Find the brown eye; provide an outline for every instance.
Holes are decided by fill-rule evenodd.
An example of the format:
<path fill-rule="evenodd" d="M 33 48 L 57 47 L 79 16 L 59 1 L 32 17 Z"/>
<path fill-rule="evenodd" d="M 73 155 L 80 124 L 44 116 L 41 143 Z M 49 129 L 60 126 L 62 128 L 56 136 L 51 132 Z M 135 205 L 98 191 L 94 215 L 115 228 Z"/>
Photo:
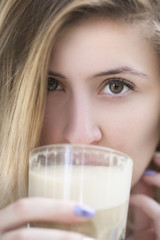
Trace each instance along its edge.
<path fill-rule="evenodd" d="M 112 93 L 117 94 L 121 93 L 122 92 L 124 88 L 124 84 L 121 82 L 117 82 L 109 84 L 109 88 Z"/>
<path fill-rule="evenodd" d="M 112 97 L 117 95 L 118 96 L 122 96 L 131 90 L 132 91 L 136 90 L 135 89 L 135 87 L 133 83 L 124 79 L 120 78 L 110 78 L 112 79 L 108 79 L 104 81 L 104 85 L 102 91 L 103 94 L 112 95 Z"/>
<path fill-rule="evenodd" d="M 48 77 L 48 88 L 47 86 L 48 91 L 54 91 L 58 89 L 59 83 L 57 80 L 52 77 Z"/>

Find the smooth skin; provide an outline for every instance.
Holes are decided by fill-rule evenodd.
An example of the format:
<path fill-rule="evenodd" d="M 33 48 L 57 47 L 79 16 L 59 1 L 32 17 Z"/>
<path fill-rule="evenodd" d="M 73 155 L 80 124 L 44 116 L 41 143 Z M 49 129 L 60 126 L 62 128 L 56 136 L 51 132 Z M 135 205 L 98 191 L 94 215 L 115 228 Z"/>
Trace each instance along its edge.
<path fill-rule="evenodd" d="M 122 23 L 111 22 L 107 20 L 94 20 L 86 22 L 63 32 L 62 36 L 60 36 L 52 50 L 49 67 L 48 91 L 46 105 L 41 142 L 42 145 L 60 143 L 77 143 L 90 144 L 109 147 L 119 150 L 126 153 L 131 156 L 134 162 L 133 180 L 132 183 L 135 195 L 131 199 L 131 203 L 141 208 L 148 216 L 139 215 L 143 218 L 143 225 L 135 232 L 134 240 L 147 239 L 151 218 L 153 225 L 150 240 L 156 239 L 160 240 L 160 234 L 159 230 L 160 220 L 158 213 L 160 214 L 160 206 L 152 198 L 152 186 L 160 186 L 160 175 L 142 177 L 143 173 L 153 156 L 160 138 L 160 75 L 158 58 L 151 43 L 143 36 L 141 29 Z M 3 240 L 24 239 L 30 240 L 35 239 L 75 239 L 83 239 L 82 235 L 54 230 L 34 229 L 29 229 L 19 228 L 27 222 L 38 219 L 63 222 L 65 220 L 69 222 L 72 216 L 73 222 L 82 221 L 86 221 L 73 213 L 74 203 L 55 202 L 55 200 L 41 199 L 23 199 L 0 211 L 0 222 L 4 222 L 0 229 Z M 160 158 L 155 156 L 155 163 L 160 167 Z M 55 204 L 59 205 L 58 209 Z"/>

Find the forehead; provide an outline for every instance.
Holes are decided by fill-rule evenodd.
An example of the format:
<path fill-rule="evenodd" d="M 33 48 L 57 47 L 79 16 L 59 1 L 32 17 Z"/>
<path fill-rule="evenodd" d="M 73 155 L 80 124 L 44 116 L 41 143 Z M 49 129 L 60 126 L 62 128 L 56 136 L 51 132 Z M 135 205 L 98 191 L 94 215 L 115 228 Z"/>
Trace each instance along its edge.
<path fill-rule="evenodd" d="M 123 62 L 127 58 L 129 63 L 131 56 L 135 58 L 139 62 L 143 56 L 143 60 L 154 57 L 158 61 L 157 55 L 154 50 L 152 43 L 144 36 L 141 26 L 125 23 L 121 21 L 112 21 L 105 19 L 90 19 L 90 20 L 83 22 L 65 29 L 59 35 L 55 45 L 54 46 L 52 51 L 51 60 L 54 65 L 60 64 L 60 62 L 65 64 L 65 57 L 67 62 L 71 59 L 75 59 L 74 65 L 75 67 L 75 62 L 80 62 L 80 57 L 86 59 L 84 60 L 90 62 L 92 61 L 98 64 L 98 62 L 106 61 L 106 64 L 109 63 L 107 58 L 109 58 L 111 63 L 113 60 L 116 64 L 116 61 Z"/>
<path fill-rule="evenodd" d="M 70 21 L 63 24 L 62 25 L 58 32 L 57 37 L 59 39 L 63 36 L 67 34 L 67 35 L 71 34 L 77 30 L 78 29 L 87 29 L 98 26 L 99 27 L 100 25 L 103 26 L 109 27 L 110 24 L 113 28 L 119 27 L 119 29 L 121 28 L 129 30 L 138 32 L 146 38 L 148 39 L 152 39 L 153 33 L 153 24 L 150 20 L 150 23 L 147 19 L 143 20 L 135 19 L 133 20 L 132 18 L 129 20 L 126 19 L 118 16 L 114 18 L 109 16 L 101 15 L 103 16 L 96 15 L 94 16 L 88 16 L 88 18 L 82 16 L 81 18 L 77 19 L 73 19 L 73 21 Z"/>
<path fill-rule="evenodd" d="M 61 30 L 57 36 L 53 49 L 55 51 L 59 44 L 60 45 L 66 45 L 70 42 L 77 41 L 77 45 L 81 42 L 77 40 L 86 39 L 90 39 L 91 42 L 94 42 L 94 39 L 98 37 L 96 36 L 98 35 L 107 40 L 118 36 L 117 42 L 121 37 L 125 42 L 125 40 L 138 39 L 142 41 L 146 40 L 152 44 L 151 39 L 151 35 L 149 39 L 149 29 L 146 30 L 146 25 L 144 24 L 127 23 L 120 19 L 121 20 L 115 20 L 115 21 L 105 18 L 100 18 L 94 17 L 96 18 L 91 18 L 87 20 L 78 21 L 77 23 L 68 25 L 61 29 Z"/>

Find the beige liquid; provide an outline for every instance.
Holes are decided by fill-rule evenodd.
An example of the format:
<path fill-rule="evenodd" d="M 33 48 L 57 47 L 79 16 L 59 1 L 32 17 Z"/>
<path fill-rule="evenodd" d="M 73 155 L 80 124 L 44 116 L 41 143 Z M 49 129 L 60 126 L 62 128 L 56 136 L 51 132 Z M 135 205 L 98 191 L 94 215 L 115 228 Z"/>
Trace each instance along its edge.
<path fill-rule="evenodd" d="M 35 196 L 52 197 L 58 199 L 70 199 L 86 205 L 88 205 L 96 209 L 96 216 L 92 219 L 84 223 L 73 225 L 68 225 L 52 223 L 35 223 L 31 226 L 68 230 L 71 231 L 80 232 L 87 236 L 101 240 L 123 240 L 124 238 L 128 206 L 129 192 L 131 177 L 131 169 L 130 165 L 127 170 L 120 167 L 115 167 L 91 166 L 93 167 L 85 166 L 86 167 L 75 166 L 66 170 L 60 166 L 55 167 L 50 167 L 47 169 L 41 169 L 38 173 L 30 171 L 29 176 L 29 196 Z"/>

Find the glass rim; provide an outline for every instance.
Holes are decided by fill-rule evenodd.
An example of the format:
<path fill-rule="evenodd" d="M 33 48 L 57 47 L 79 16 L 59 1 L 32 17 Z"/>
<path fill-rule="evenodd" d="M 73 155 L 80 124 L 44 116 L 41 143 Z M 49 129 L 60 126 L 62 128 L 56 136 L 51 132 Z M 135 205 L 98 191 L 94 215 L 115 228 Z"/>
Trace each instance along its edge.
<path fill-rule="evenodd" d="M 46 149 L 67 148 L 80 148 L 87 149 L 100 150 L 102 152 L 111 152 L 118 155 L 121 155 L 129 160 L 133 163 L 133 161 L 131 157 L 125 153 L 121 151 L 111 148 L 97 145 L 81 144 L 71 144 L 65 143 L 62 143 L 58 144 L 53 144 L 45 145 L 37 147 L 30 151 L 30 157 L 37 153 L 38 150 L 42 151 L 46 151 Z"/>

